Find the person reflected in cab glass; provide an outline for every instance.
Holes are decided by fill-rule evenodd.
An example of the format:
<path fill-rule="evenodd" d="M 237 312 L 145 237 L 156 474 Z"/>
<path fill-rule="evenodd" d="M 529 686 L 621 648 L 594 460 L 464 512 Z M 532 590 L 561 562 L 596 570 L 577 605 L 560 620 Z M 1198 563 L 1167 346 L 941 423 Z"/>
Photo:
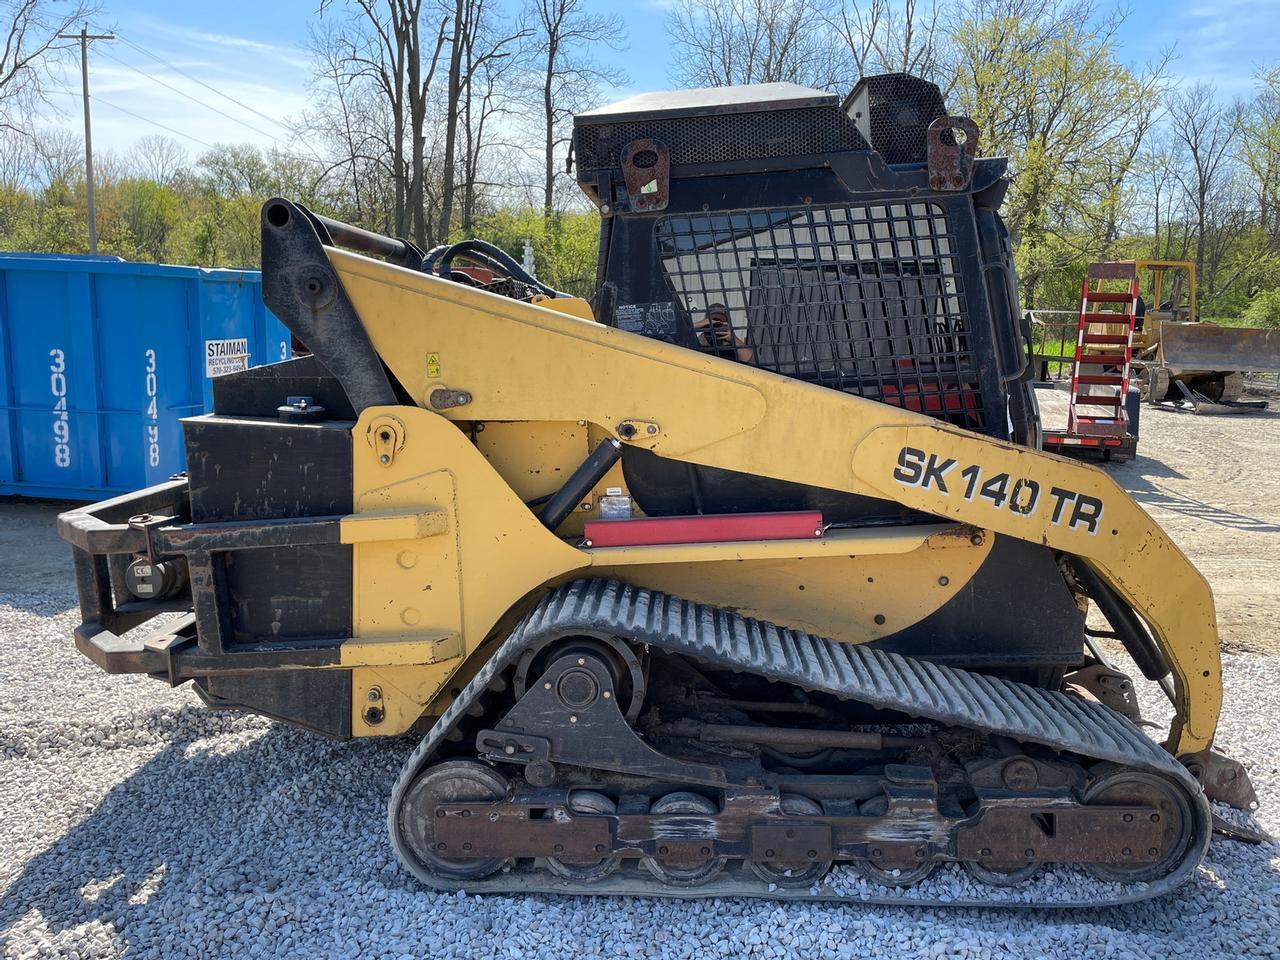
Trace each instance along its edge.
<path fill-rule="evenodd" d="M 703 317 L 695 320 L 693 325 L 700 346 L 708 348 L 714 355 L 736 360 L 743 363 L 751 363 L 754 358 L 754 350 L 740 337 L 734 331 L 726 305 L 715 302 L 708 307 Z"/>

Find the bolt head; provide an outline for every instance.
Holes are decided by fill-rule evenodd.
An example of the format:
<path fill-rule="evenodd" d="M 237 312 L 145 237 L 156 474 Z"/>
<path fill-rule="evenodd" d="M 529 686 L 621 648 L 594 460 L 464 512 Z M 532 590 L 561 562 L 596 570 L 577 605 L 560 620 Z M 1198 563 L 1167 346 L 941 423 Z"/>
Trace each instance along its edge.
<path fill-rule="evenodd" d="M 382 454 L 379 458 L 379 462 L 384 465 L 390 464 L 391 460 L 390 456 L 386 454 Z"/>

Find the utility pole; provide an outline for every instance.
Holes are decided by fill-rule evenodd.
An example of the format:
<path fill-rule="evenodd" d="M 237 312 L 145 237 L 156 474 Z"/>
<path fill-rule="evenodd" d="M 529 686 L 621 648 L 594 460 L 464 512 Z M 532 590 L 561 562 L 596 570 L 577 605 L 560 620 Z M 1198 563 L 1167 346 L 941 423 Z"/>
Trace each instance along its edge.
<path fill-rule="evenodd" d="M 115 40 L 114 34 L 89 35 L 87 31 L 87 22 L 79 34 L 59 34 L 60 39 L 78 39 L 81 47 L 81 56 L 86 167 L 87 210 L 89 253 L 97 254 L 97 237 L 92 149 L 90 103 L 87 54 L 89 40 Z"/>

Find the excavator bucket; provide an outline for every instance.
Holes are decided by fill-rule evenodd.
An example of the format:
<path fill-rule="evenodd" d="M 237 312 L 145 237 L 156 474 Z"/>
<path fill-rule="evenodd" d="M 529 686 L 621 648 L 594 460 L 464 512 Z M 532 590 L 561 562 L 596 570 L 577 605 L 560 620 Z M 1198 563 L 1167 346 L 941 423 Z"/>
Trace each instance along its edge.
<path fill-rule="evenodd" d="M 1227 327 L 1205 322 L 1195 323 L 1164 323 L 1161 328 L 1159 357 L 1165 365 L 1175 371 L 1187 370 L 1229 372 L 1243 371 L 1273 373 L 1280 372 L 1280 329 Z"/>

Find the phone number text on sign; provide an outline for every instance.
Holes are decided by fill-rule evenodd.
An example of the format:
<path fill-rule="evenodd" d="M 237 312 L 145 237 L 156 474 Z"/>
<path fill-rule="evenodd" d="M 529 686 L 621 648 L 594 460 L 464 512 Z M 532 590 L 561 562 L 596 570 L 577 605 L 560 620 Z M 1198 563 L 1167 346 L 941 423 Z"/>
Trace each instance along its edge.
<path fill-rule="evenodd" d="M 1050 521 L 1055 525 L 1065 524 L 1070 529 L 1084 529 L 1096 535 L 1103 512 L 1103 502 L 1099 498 L 1053 485 L 1045 492 L 1039 482 L 1029 478 L 1014 478 L 1006 472 L 985 472 L 979 464 L 962 465 L 954 458 L 947 458 L 912 447 L 902 447 L 892 477 L 903 486 L 935 491 L 945 496 L 957 495 L 970 502 L 987 501 L 996 510 L 1007 509 L 1020 516 L 1033 516 L 1041 508 L 1051 510 Z"/>

